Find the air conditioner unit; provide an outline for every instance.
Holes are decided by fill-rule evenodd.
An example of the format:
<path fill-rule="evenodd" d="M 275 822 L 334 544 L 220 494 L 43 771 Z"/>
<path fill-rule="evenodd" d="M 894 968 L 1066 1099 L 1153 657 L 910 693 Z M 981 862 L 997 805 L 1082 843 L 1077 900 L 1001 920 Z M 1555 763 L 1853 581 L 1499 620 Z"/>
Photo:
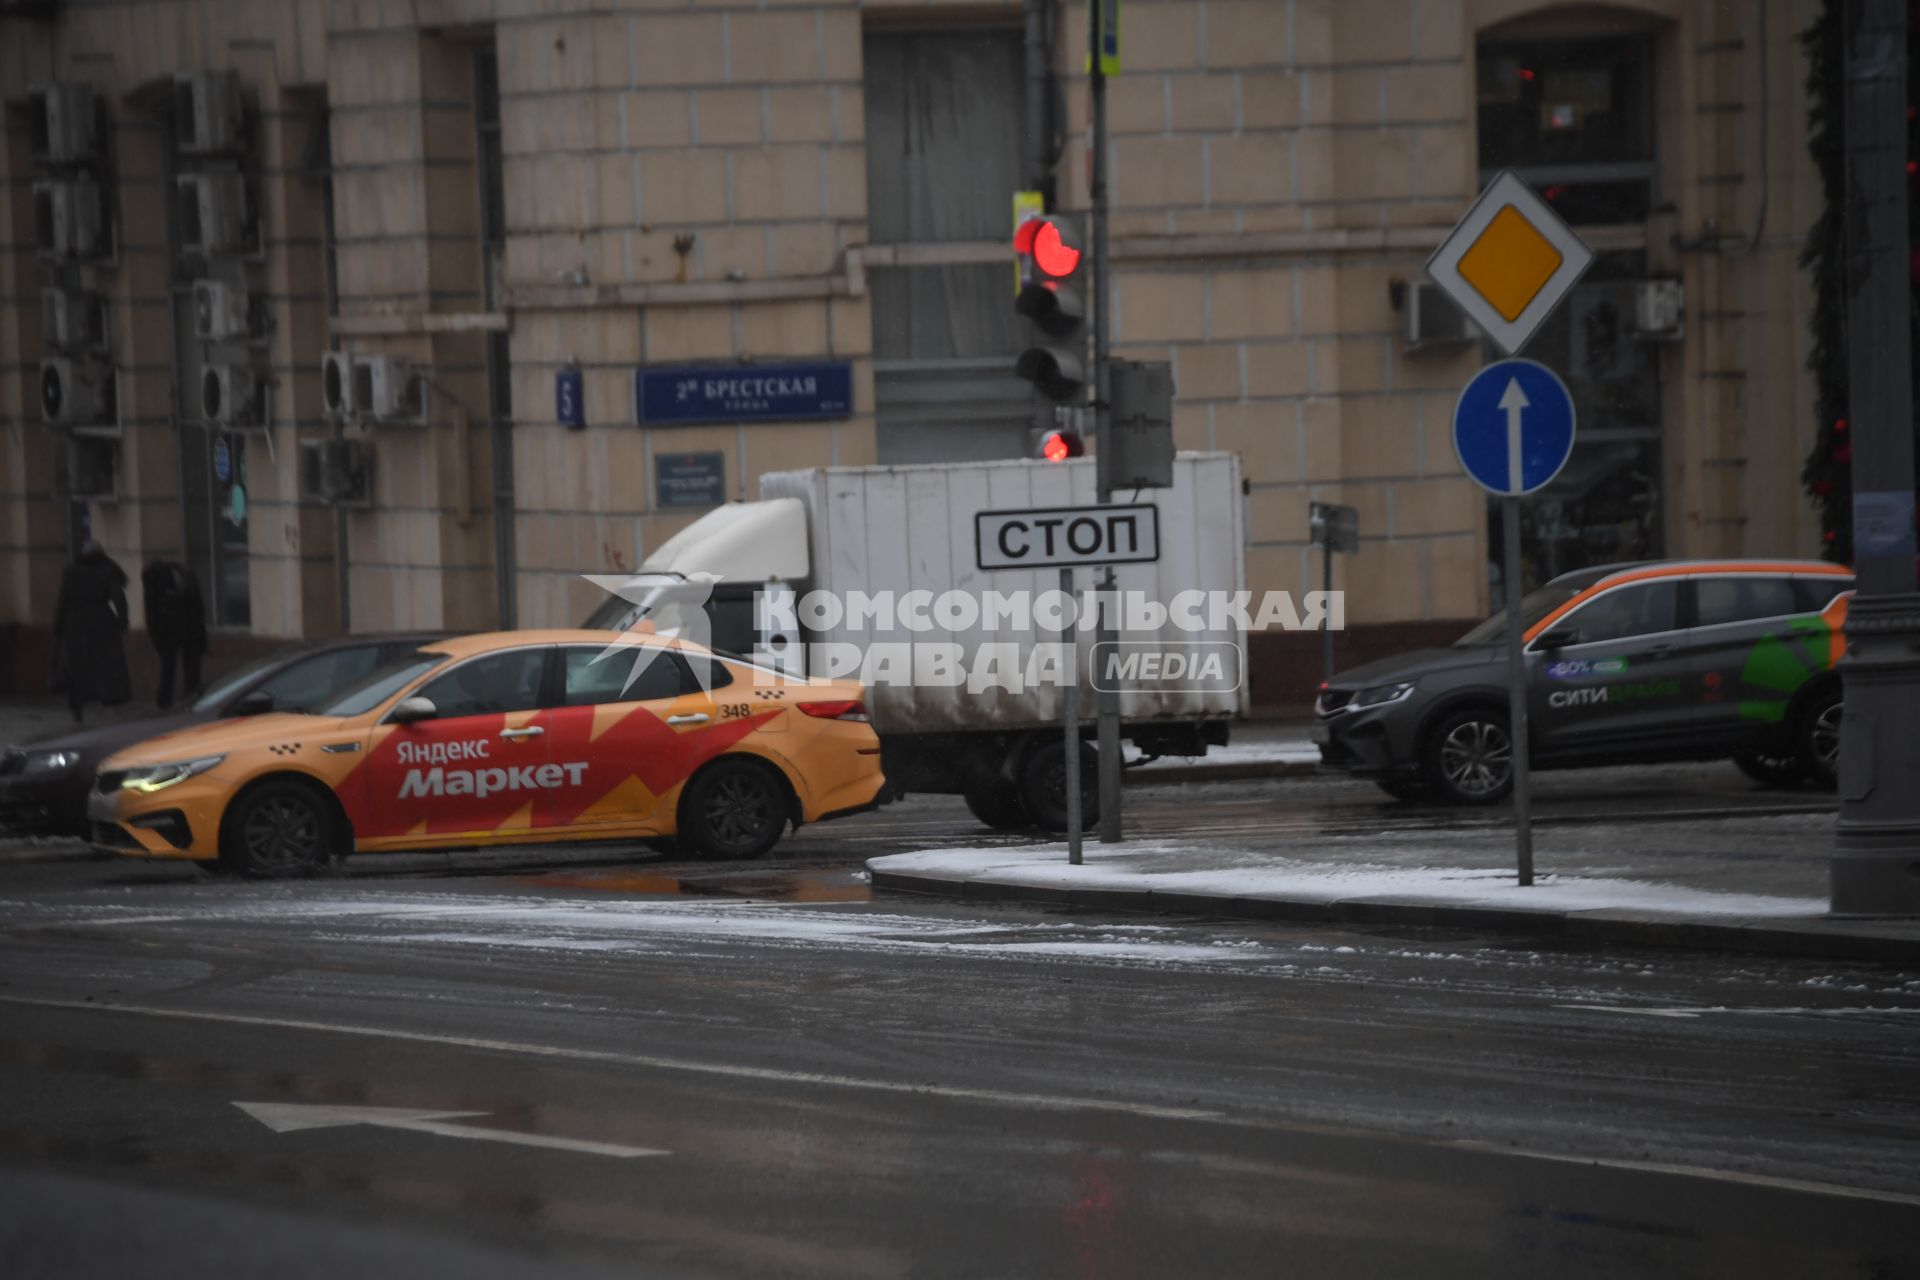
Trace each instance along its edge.
<path fill-rule="evenodd" d="M 41 257 L 57 261 L 93 260 L 106 256 L 108 250 L 101 187 L 90 177 L 41 179 L 33 184 L 36 253 Z"/>
<path fill-rule="evenodd" d="M 45 344 L 60 353 L 104 352 L 109 348 L 105 300 L 101 295 L 85 290 L 48 287 L 41 290 L 42 337 Z"/>
<path fill-rule="evenodd" d="M 351 420 L 357 415 L 358 405 L 354 397 L 353 359 L 350 353 L 331 351 L 322 354 L 321 381 L 323 411 L 329 419 L 337 421 Z"/>
<path fill-rule="evenodd" d="M 1469 343 L 1478 337 L 1477 328 L 1471 324 L 1464 312 L 1435 285 L 1428 281 L 1414 281 L 1406 287 L 1403 310 L 1405 321 L 1405 343 L 1408 350 Z"/>
<path fill-rule="evenodd" d="M 185 154 L 203 155 L 236 152 L 242 145 L 243 101 L 238 75 L 229 71 L 181 73 L 175 77 L 174 119 L 178 149 Z"/>
<path fill-rule="evenodd" d="M 117 440 L 97 437 L 75 436 L 68 441 L 68 491 L 70 498 L 114 501 L 118 496 L 117 481 L 121 447 Z"/>
<path fill-rule="evenodd" d="M 92 87 L 83 84 L 66 83 L 48 85 L 28 91 L 32 154 L 35 164 L 57 166 L 89 163 L 99 156 L 101 135 L 99 108 Z"/>
<path fill-rule="evenodd" d="M 301 500 L 350 505 L 364 504 L 370 501 L 372 452 L 365 440 L 304 440 L 300 445 L 299 486 Z"/>
<path fill-rule="evenodd" d="M 1650 341 L 1678 341 L 1684 336 L 1684 295 L 1682 283 L 1676 279 L 1659 279 L 1637 282 L 1634 289 L 1634 331 L 1637 338 Z"/>
<path fill-rule="evenodd" d="M 205 279 L 193 282 L 193 310 L 195 335 L 198 339 L 217 341 L 249 337 L 251 331 L 248 294 L 243 284 L 217 280 Z"/>
<path fill-rule="evenodd" d="M 236 173 L 198 173 L 177 176 L 180 239 L 182 247 L 186 252 L 208 255 L 244 253 L 251 249 L 251 219 L 248 194 L 244 178 Z"/>
<path fill-rule="evenodd" d="M 361 416 L 377 422 L 401 424 L 422 424 L 426 416 L 426 388 L 424 375 L 404 359 L 385 356 L 356 356 L 353 361 L 352 402 Z"/>
<path fill-rule="evenodd" d="M 114 371 L 102 362 L 50 356 L 40 361 L 40 399 L 43 422 L 52 426 L 79 428 L 117 428 Z"/>
<path fill-rule="evenodd" d="M 208 424 L 231 428 L 264 427 L 267 421 L 266 404 L 267 383 L 251 369 L 237 365 L 211 363 L 202 367 L 200 401 L 202 417 Z"/>

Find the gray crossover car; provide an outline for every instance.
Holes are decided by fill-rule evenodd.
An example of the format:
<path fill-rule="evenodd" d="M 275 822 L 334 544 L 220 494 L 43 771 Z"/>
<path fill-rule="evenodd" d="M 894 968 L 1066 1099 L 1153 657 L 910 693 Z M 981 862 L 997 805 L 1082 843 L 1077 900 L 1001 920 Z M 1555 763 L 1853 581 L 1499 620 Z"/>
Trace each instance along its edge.
<path fill-rule="evenodd" d="M 1835 667 L 1844 649 L 1841 631 L 1854 580 L 1849 569 L 1824 562 L 1726 560 L 1613 565 L 1561 575 L 1522 600 L 1532 766 L 1548 768 L 1729 757 L 1756 780 L 1781 785 L 1806 779 L 1832 786 L 1837 762 L 1841 685 Z M 1311 731 L 1326 768 L 1373 780 L 1398 799 L 1487 804 L 1505 797 L 1512 783 L 1505 615 L 1500 614 L 1474 628 L 1453 645 L 1379 661 L 1337 674 L 1321 690 Z"/>

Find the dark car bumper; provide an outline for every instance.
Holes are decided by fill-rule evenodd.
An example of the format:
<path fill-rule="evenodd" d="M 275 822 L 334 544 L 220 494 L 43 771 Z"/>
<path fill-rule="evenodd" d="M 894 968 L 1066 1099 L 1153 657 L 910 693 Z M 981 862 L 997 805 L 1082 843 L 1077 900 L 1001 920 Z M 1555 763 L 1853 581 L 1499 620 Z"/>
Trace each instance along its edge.
<path fill-rule="evenodd" d="M 1406 700 L 1376 707 L 1317 712 L 1308 732 L 1320 750 L 1322 768 L 1363 778 L 1410 776 L 1420 770 L 1419 733 L 1424 713 L 1423 701 L 1417 693 Z"/>
<path fill-rule="evenodd" d="M 90 778 L 86 773 L 75 769 L 74 776 L 58 775 L 43 777 L 14 775 L 0 779 L 0 832 L 10 835 L 83 835 L 87 832 L 86 800 Z"/>

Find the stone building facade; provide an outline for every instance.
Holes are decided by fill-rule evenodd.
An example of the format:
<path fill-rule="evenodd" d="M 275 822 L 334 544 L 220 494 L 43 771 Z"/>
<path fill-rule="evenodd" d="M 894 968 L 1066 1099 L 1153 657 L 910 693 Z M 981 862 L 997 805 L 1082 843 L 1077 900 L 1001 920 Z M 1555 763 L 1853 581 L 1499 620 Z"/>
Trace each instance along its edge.
<path fill-rule="evenodd" d="M 596 603 L 579 574 L 632 568 L 702 509 L 661 505 L 661 459 L 720 454 L 723 496 L 749 499 L 770 469 L 1027 453 L 1019 403 L 1010 403 L 1009 200 L 1036 128 L 1021 97 L 1030 67 L 1025 5 L 970 0 L 73 0 L 0 16 L 0 84 L 10 85 L 0 169 L 0 610 L 22 683 L 51 618 L 60 566 L 87 535 L 130 568 L 161 555 L 195 566 L 231 652 L 263 640 L 398 628 L 564 624 Z M 1452 338 L 1421 283 L 1423 261 L 1493 170 L 1517 167 L 1576 221 L 1601 261 L 1534 352 L 1570 378 L 1589 433 L 1560 489 L 1526 527 L 1531 575 L 1636 555 L 1811 554 L 1818 532 L 1795 478 L 1813 430 L 1806 336 L 1810 290 L 1794 259 L 1818 198 L 1805 143 L 1803 31 L 1815 0 L 1125 0 L 1120 72 L 1110 85 L 1116 354 L 1173 361 L 1179 445 L 1239 452 L 1246 469 L 1249 585 L 1295 591 L 1319 585 L 1306 504 L 1325 499 L 1360 509 L 1361 552 L 1338 560 L 1354 655 L 1450 633 L 1494 603 L 1488 508 L 1451 456 L 1452 397 L 1488 352 Z M 789 360 L 850 362 L 852 412 L 827 421 L 640 427 L 636 369 Z M 36 191 L 73 175 L 38 155 L 29 86 L 86 85 L 104 128 L 95 163 L 109 245 L 71 260 L 37 253 Z M 42 290 L 51 285 L 104 298 L 115 398 L 111 420 L 50 429 L 41 419 Z M 1043 4 L 1049 173 L 1061 211 L 1086 209 L 1084 4 Z M 336 427 L 323 412 L 323 353 L 405 358 L 421 403 L 391 421 Z M 241 244 L 198 252 L 181 180 L 231 172 L 241 178 Z M 364 496 L 343 504 L 303 495 L 301 473 L 336 438 L 371 458 Z M 199 390 L 207 365 L 238 365 L 264 388 L 256 421 L 207 425 Z M 1255 700 L 1296 702 L 1314 646 L 1273 636 L 1255 648 Z M 238 85 L 237 137 L 217 155 L 193 150 L 194 84 Z M 208 278 L 249 296 L 245 331 L 223 341 L 196 337 L 194 281 Z M 1653 281 L 1685 302 L 1679 327 L 1641 315 Z M 555 384 L 578 370 L 583 422 L 562 424 Z M 1441 341 L 1409 341 L 1412 309 Z"/>

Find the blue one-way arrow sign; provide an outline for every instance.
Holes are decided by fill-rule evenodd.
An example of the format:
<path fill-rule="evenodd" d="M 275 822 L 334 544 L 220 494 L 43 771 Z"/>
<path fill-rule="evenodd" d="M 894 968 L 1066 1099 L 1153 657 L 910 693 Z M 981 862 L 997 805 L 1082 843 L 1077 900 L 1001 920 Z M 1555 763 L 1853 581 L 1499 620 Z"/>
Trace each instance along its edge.
<path fill-rule="evenodd" d="M 1464 471 L 1490 493 L 1511 496 L 1533 493 L 1551 482 L 1569 459 L 1575 435 L 1575 411 L 1571 397 L 1561 379 L 1539 362 L 1510 358 L 1485 367 L 1460 394 L 1453 420 L 1453 445 Z"/>

